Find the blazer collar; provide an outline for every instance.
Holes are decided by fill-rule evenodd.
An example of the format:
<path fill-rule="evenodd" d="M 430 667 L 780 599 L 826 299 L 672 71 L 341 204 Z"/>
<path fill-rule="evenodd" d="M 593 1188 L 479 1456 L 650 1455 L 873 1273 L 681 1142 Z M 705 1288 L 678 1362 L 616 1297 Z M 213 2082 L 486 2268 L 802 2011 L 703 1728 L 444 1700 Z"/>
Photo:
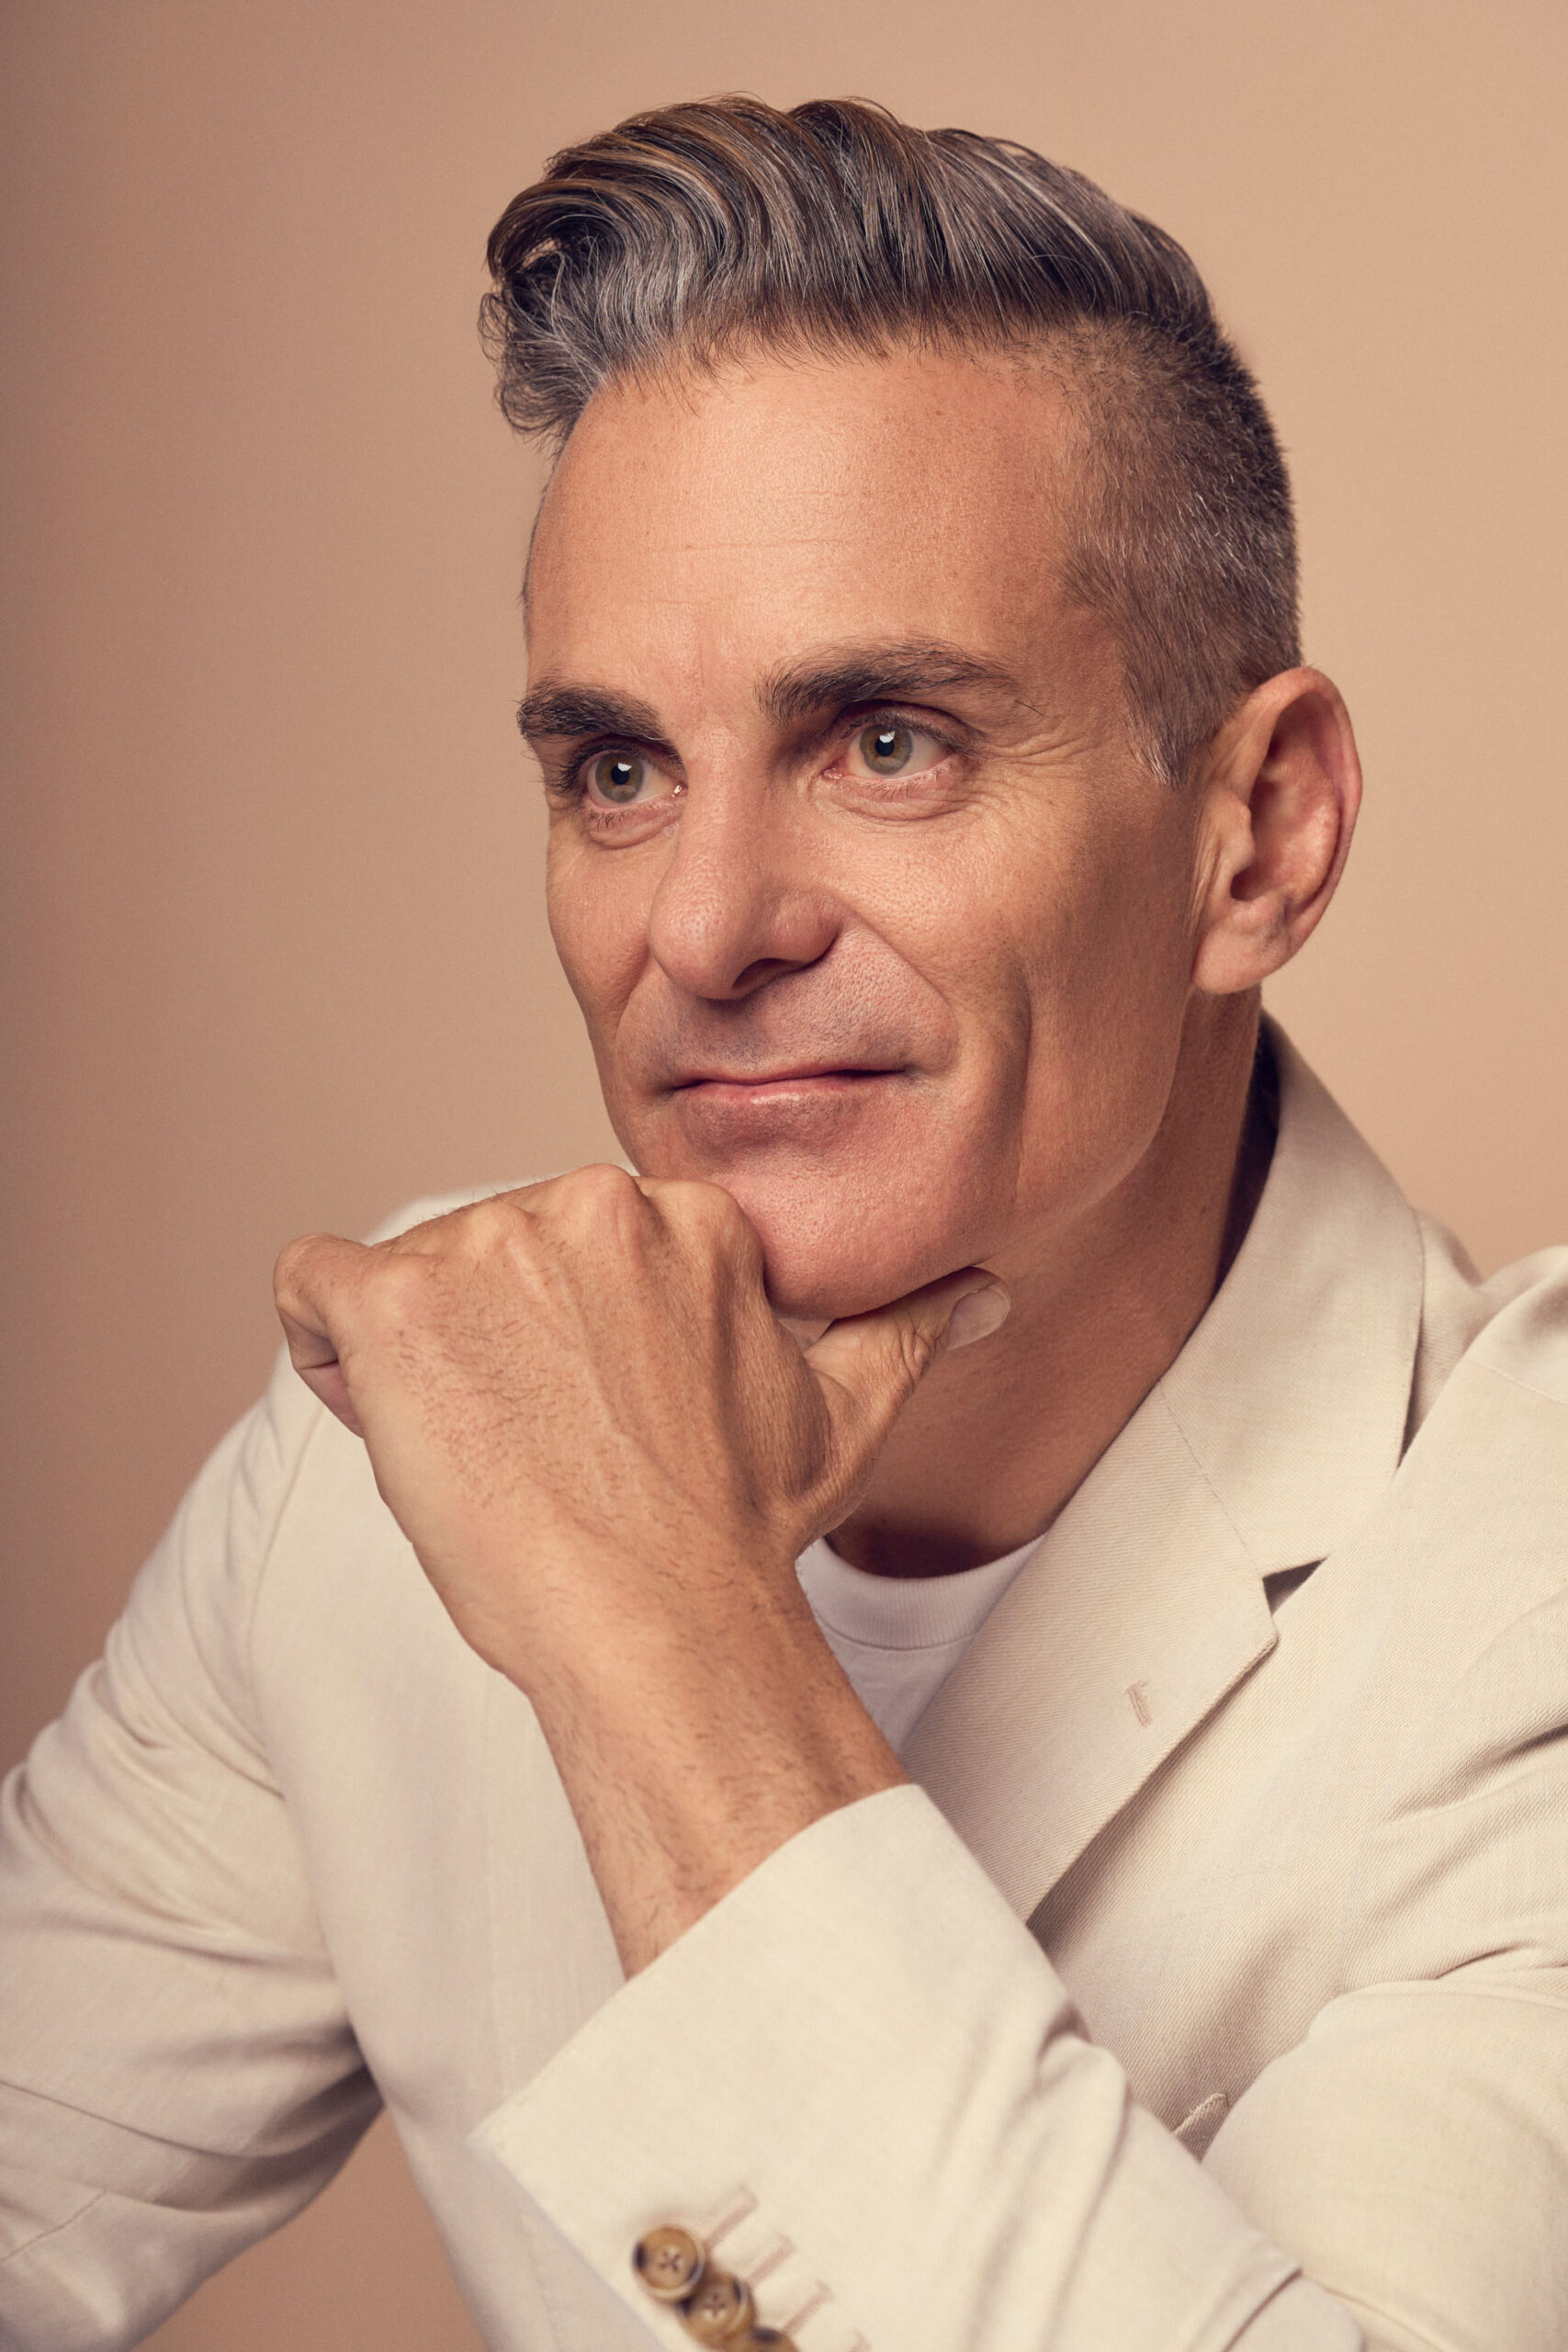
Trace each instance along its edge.
<path fill-rule="evenodd" d="M 1181 1351 L 1054 1522 L 907 1742 L 905 1760 L 1024 1918 L 1095 1836 L 1276 1640 L 1264 1577 L 1319 1560 L 1338 1545 L 1388 1488 L 1403 1447 L 1421 1312 L 1423 1258 L 1417 1222 L 1396 1185 L 1276 1026 L 1269 1024 L 1280 1076 L 1280 1131 L 1253 1224 L 1224 1283 Z"/>

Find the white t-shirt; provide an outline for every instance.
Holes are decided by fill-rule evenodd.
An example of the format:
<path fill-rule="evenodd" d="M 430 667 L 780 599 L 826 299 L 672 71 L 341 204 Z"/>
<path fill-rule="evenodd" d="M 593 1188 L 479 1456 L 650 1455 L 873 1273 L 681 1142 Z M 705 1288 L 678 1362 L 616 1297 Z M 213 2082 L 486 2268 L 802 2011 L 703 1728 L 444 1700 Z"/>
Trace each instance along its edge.
<path fill-rule="evenodd" d="M 994 1562 L 942 1577 L 903 1577 L 869 1574 L 840 1559 L 823 1538 L 814 1543 L 796 1563 L 800 1581 L 823 1633 L 861 1702 L 896 1752 L 1037 1544 L 1038 1537 Z"/>

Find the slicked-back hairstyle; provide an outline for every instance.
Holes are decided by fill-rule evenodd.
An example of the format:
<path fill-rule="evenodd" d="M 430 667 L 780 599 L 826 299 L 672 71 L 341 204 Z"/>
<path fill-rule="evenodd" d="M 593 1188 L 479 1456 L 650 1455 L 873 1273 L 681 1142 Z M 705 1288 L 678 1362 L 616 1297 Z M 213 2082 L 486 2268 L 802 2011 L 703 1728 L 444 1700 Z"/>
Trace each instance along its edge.
<path fill-rule="evenodd" d="M 1252 378 L 1222 330 L 1196 266 L 1173 238 L 1077 174 L 1017 144 L 960 130 L 918 130 L 864 100 L 817 101 L 781 112 L 750 96 L 728 96 L 648 112 L 554 156 L 542 177 L 514 198 L 491 233 L 480 332 L 498 368 L 500 405 L 514 426 L 559 447 L 600 388 L 717 364 L 753 350 L 828 359 L 924 348 L 1043 356 L 1056 371 L 1078 424 L 1067 594 L 1102 613 L 1119 642 L 1134 739 L 1151 768 L 1172 782 L 1250 689 L 1299 660 L 1294 527 L 1283 457 Z"/>

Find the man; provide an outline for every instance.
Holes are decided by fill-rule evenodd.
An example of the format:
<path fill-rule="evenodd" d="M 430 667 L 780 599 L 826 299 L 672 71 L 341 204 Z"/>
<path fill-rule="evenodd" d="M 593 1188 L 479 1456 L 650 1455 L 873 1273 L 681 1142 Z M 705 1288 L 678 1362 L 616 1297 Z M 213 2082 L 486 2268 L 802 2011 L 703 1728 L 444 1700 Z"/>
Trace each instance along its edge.
<path fill-rule="evenodd" d="M 1560 2349 L 1568 2327 L 1568 1792 L 1562 1745 L 1568 1260 L 1557 1251 L 1483 1286 L 1449 1238 L 1413 1213 L 1258 1006 L 1333 895 L 1359 795 L 1351 729 L 1332 684 L 1298 662 L 1289 495 L 1268 419 L 1180 250 L 1077 177 L 995 141 L 912 131 L 867 106 L 720 102 L 652 115 L 560 157 L 496 229 L 488 319 L 513 419 L 561 445 L 530 555 L 525 728 L 551 799 L 550 917 L 630 1161 L 432 1213 L 369 1249 L 318 1236 L 284 1253 L 277 1292 L 293 1364 L 198 1481 L 96 1670 L 7 1793 L 7 2346 L 129 2345 L 214 2265 L 308 2199 L 386 2099 L 489 2341 L 501 2347 L 794 2344 L 802 2352 Z"/>

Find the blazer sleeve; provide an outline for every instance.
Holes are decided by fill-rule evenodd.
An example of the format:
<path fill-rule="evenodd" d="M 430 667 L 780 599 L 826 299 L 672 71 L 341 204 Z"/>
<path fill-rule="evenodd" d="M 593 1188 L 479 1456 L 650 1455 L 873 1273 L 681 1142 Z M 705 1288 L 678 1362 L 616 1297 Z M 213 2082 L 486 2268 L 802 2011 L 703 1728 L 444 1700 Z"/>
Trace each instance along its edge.
<path fill-rule="evenodd" d="M 0 1792 L 0 2343 L 10 2352 L 107 2352 L 138 2342 L 209 2272 L 302 2207 L 340 2165 L 378 2109 L 315 1919 L 301 1857 L 252 1716 L 244 1638 L 273 1531 L 317 1419 L 314 1402 L 283 1363 L 265 1402 L 217 1449 L 139 1580 L 102 1657 Z"/>
<path fill-rule="evenodd" d="M 1562 2352 L 1568 2331 L 1568 1599 L 1562 1593 L 1512 1623 L 1429 1705 L 1360 1854 L 1348 1856 L 1339 1993 L 1237 2100 L 1201 2165 L 1133 2100 L 1116 2059 L 1089 2040 L 1048 1961 L 922 1792 L 903 1786 L 826 1817 L 783 1848 L 614 1999 L 536 2080 L 482 2125 L 479 2139 L 672 2351 L 691 2337 L 636 2284 L 629 2257 L 641 2233 L 669 2221 L 712 2239 L 720 2264 L 757 2282 L 761 2315 L 813 2352 Z"/>
<path fill-rule="evenodd" d="M 1362 2352 L 1362 2331 L 1155 2120 L 1134 2105 L 1117 2061 L 1088 2039 L 1050 1962 L 928 1798 L 903 1785 L 826 1816 L 781 1849 L 609 2002 L 534 2081 L 481 2125 L 478 2139 L 671 2351 L 693 2341 L 678 2314 L 642 2293 L 630 2257 L 643 2233 L 671 2222 L 709 2241 L 726 2269 L 755 2283 L 758 2311 L 808 2352 Z"/>

